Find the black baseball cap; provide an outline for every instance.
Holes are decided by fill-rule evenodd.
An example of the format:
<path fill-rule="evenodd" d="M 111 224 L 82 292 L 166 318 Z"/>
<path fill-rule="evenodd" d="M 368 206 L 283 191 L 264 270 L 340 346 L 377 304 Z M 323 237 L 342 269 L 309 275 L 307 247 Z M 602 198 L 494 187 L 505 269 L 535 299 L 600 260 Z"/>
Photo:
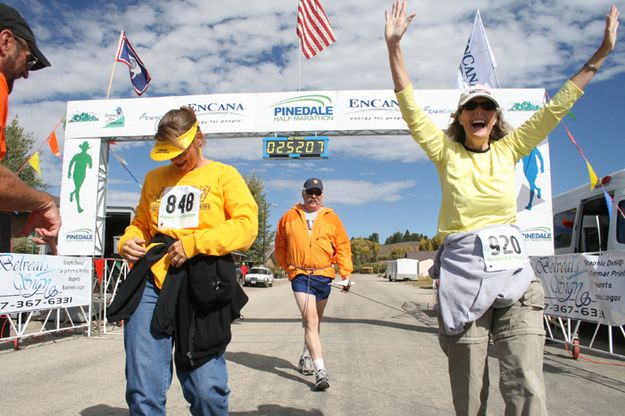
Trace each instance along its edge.
<path fill-rule="evenodd" d="M 305 182 L 303 186 L 304 190 L 317 189 L 318 189 L 323 192 L 323 185 L 321 180 L 317 178 L 310 178 L 305 181 Z"/>
<path fill-rule="evenodd" d="M 37 63 L 28 71 L 32 71 L 42 69 L 51 65 L 50 63 L 37 46 L 35 37 L 31 29 L 22 16 L 13 8 L 4 4 L 0 4 L 0 30 L 9 29 L 16 36 L 26 41 L 33 55 L 37 58 Z"/>

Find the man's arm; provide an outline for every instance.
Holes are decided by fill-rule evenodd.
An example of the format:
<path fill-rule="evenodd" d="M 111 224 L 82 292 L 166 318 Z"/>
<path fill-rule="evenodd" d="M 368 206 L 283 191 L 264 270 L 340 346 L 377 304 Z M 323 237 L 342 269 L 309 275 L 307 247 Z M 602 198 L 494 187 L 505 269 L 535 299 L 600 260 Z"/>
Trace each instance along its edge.
<path fill-rule="evenodd" d="M 61 224 L 60 214 L 52 198 L 49 194 L 33 189 L 25 183 L 15 174 L 3 166 L 0 166 L 0 210 L 5 211 L 17 211 L 26 212 L 30 211 L 31 213 L 22 232 L 27 235 L 32 229 L 43 238 L 33 238 L 32 240 L 39 244 L 49 244 L 52 252 L 56 254 L 56 240 Z"/>

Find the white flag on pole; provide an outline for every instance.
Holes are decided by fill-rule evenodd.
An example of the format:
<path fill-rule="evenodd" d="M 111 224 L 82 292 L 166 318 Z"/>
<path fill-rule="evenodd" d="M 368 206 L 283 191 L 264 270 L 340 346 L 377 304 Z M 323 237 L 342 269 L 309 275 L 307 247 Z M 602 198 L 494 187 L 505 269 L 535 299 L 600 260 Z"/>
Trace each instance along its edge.
<path fill-rule="evenodd" d="M 475 17 L 474 24 L 460 63 L 458 74 L 458 88 L 465 89 L 470 86 L 478 84 L 483 84 L 493 88 L 499 88 L 499 84 L 495 70 L 497 64 L 486 35 L 478 8 Z"/>

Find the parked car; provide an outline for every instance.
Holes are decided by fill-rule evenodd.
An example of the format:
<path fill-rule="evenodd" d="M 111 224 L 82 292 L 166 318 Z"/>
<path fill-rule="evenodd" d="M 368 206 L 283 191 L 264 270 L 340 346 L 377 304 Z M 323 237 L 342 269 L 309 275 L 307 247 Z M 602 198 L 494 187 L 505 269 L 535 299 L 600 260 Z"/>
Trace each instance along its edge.
<path fill-rule="evenodd" d="M 270 269 L 260 266 L 252 267 L 248 272 L 245 277 L 244 284 L 245 286 L 252 285 L 262 285 L 266 287 L 273 286 L 274 276 Z"/>

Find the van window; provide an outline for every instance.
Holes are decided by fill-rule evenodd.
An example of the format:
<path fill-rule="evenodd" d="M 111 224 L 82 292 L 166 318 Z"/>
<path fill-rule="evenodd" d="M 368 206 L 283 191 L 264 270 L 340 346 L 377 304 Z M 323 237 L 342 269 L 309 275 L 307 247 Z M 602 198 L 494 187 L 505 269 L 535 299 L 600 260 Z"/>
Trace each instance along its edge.
<path fill-rule="evenodd" d="M 579 222 L 580 227 L 579 240 L 576 246 L 575 252 L 595 252 L 607 249 L 607 245 L 609 230 L 609 225 L 610 219 L 607 205 L 604 197 L 601 197 L 584 201 Z"/>
<path fill-rule="evenodd" d="M 620 243 L 625 243 L 625 217 L 624 219 L 620 212 L 616 212 L 617 218 L 617 226 L 616 228 L 617 232 L 616 237 L 617 235 L 617 241 Z M 621 210 L 621 212 L 625 212 L 625 201 L 620 201 L 618 206 Z"/>
<path fill-rule="evenodd" d="M 571 246 L 574 223 L 576 213 L 576 209 L 574 207 L 573 209 L 559 213 L 554 216 L 554 245 L 555 249 L 566 248 Z"/>

